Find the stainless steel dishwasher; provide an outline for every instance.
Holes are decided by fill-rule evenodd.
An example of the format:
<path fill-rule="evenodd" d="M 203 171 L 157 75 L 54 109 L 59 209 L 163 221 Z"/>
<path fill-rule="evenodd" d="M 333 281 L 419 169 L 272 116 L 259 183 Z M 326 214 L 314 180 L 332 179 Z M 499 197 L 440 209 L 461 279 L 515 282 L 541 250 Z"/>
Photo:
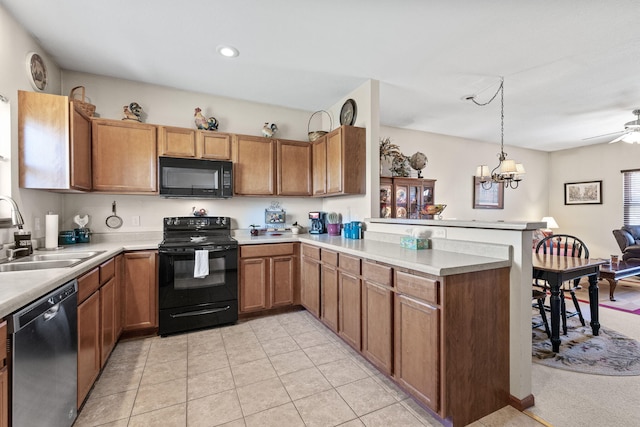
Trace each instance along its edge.
<path fill-rule="evenodd" d="M 77 280 L 73 280 L 15 313 L 9 319 L 9 330 L 11 334 L 12 383 L 12 426 L 72 426 L 77 414 Z"/>

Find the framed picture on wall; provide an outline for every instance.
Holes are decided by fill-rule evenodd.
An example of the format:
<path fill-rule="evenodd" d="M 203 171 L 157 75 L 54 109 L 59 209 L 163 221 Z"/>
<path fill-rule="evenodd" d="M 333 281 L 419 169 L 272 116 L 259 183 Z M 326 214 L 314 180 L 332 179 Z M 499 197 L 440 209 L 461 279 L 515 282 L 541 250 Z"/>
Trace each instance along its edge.
<path fill-rule="evenodd" d="M 489 182 L 485 183 L 484 185 L 480 182 L 480 178 L 474 176 L 473 179 L 474 186 L 473 195 L 474 195 L 473 202 L 473 209 L 504 209 L 504 186 L 500 183 L 491 182 L 491 186 L 487 189 Z"/>
<path fill-rule="evenodd" d="M 565 205 L 599 204 L 602 204 L 602 180 L 598 181 L 591 181 L 583 182 L 565 183 L 564 185 Z"/>

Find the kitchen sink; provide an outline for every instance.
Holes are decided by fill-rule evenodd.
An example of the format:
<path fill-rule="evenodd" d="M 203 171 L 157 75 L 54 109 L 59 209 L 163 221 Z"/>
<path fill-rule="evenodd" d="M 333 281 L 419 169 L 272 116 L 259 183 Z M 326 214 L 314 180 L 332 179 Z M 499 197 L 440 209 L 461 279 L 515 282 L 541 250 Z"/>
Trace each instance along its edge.
<path fill-rule="evenodd" d="M 44 254 L 39 253 L 17 259 L 0 265 L 0 272 L 39 270 L 45 269 L 71 267 L 79 264 L 106 251 L 86 251 L 84 252 L 50 253 Z"/>

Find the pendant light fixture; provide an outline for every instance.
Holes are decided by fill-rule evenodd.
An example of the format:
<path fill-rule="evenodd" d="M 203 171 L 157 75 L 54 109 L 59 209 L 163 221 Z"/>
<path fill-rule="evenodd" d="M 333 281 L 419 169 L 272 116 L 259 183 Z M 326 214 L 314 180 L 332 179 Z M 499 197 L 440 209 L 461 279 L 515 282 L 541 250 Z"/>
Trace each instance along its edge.
<path fill-rule="evenodd" d="M 490 172 L 487 165 L 481 165 L 477 167 L 475 176 L 478 177 L 484 189 L 490 189 L 494 183 L 502 184 L 506 188 L 516 189 L 519 183 L 522 179 L 522 175 L 526 173 L 524 167 L 521 163 L 516 163 L 516 160 L 507 159 L 507 153 L 504 152 L 504 78 L 501 77 L 500 85 L 497 91 L 490 100 L 484 103 L 479 103 L 476 99 L 475 95 L 464 98 L 470 100 L 478 106 L 485 106 L 491 103 L 497 96 L 499 92 L 501 96 L 501 145 L 500 153 L 497 154 L 500 163 Z"/>

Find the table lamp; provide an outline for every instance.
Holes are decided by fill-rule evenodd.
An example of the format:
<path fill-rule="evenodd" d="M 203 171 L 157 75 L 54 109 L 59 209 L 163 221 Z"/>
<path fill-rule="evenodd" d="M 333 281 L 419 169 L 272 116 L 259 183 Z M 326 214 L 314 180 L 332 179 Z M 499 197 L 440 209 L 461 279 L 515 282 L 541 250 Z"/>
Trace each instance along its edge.
<path fill-rule="evenodd" d="M 543 217 L 541 221 L 547 223 L 547 228 L 542 230 L 545 235 L 545 236 L 549 236 L 553 234 L 552 228 L 553 229 L 559 228 L 559 226 L 553 217 L 549 216 L 550 217 Z"/>

